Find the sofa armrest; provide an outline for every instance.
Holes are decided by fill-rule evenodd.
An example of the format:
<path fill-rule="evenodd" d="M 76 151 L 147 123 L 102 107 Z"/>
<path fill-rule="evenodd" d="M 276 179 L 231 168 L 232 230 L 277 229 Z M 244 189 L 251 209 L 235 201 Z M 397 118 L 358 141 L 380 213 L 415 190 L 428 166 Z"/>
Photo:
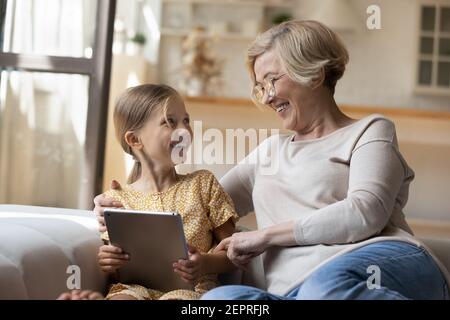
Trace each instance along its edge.
<path fill-rule="evenodd" d="M 97 253 L 101 242 L 98 231 L 98 225 L 94 215 L 90 211 L 39 207 L 7 205 L 0 205 L 0 299 L 54 299 L 61 293 L 69 289 L 67 285 L 75 282 L 68 281 L 70 276 L 74 274 L 67 271 L 69 266 L 78 266 L 80 271 L 79 276 L 80 284 L 82 289 L 90 289 L 105 292 L 107 276 L 99 269 L 97 262 Z"/>

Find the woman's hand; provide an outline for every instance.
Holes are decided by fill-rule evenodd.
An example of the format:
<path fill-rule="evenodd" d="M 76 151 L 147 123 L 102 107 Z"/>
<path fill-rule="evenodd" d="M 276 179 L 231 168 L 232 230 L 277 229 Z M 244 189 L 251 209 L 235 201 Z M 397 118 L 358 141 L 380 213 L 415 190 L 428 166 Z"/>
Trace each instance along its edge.
<path fill-rule="evenodd" d="M 94 206 L 94 213 L 96 214 L 99 225 L 99 232 L 103 232 L 107 231 L 104 218 L 104 209 L 110 207 L 118 208 L 122 208 L 123 206 L 121 202 L 116 201 L 112 198 L 108 197 L 104 194 L 99 194 L 94 199 L 95 208 Z M 112 180 L 111 185 L 111 189 L 117 190 L 121 190 L 121 185 L 116 180 Z"/>
<path fill-rule="evenodd" d="M 186 282 L 194 285 L 197 283 L 201 276 L 205 274 L 205 256 L 196 249 L 195 247 L 188 245 L 189 256 L 189 260 L 181 259 L 177 261 L 178 262 L 173 263 L 174 272 L 178 274 L 182 279 L 182 280 Z"/>
<path fill-rule="evenodd" d="M 127 263 L 130 259 L 129 255 L 123 252 L 121 248 L 115 246 L 109 245 L 104 245 L 100 247 L 98 255 L 98 260 L 101 270 L 107 273 L 114 273 L 120 268 Z"/>
<path fill-rule="evenodd" d="M 231 236 L 221 241 L 214 251 L 215 252 L 222 250 L 226 250 L 228 257 L 233 264 L 244 270 L 251 260 L 253 258 L 263 253 L 268 247 L 268 243 L 266 239 L 265 232 L 261 230 L 256 230 L 258 231 L 242 232 L 235 233 Z"/>

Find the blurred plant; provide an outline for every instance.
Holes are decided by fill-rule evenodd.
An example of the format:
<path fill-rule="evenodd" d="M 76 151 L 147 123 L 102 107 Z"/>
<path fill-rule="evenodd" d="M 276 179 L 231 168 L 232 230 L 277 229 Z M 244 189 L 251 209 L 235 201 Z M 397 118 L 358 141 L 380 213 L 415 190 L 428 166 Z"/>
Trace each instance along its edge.
<path fill-rule="evenodd" d="M 182 73 L 184 84 L 187 94 L 194 94 L 207 95 L 212 93 L 211 89 L 215 86 L 219 86 L 222 73 L 223 62 L 213 55 L 209 47 L 211 39 L 206 35 L 204 27 L 196 27 L 186 38 L 182 44 Z"/>
<path fill-rule="evenodd" d="M 276 25 L 280 24 L 286 21 L 292 20 L 292 15 L 288 13 L 281 13 L 276 15 L 272 18 L 272 22 L 275 26 Z"/>
<path fill-rule="evenodd" d="M 139 32 L 136 32 L 133 37 L 130 38 L 130 41 L 137 44 L 142 46 L 145 45 L 146 41 L 146 38 L 144 34 Z"/>

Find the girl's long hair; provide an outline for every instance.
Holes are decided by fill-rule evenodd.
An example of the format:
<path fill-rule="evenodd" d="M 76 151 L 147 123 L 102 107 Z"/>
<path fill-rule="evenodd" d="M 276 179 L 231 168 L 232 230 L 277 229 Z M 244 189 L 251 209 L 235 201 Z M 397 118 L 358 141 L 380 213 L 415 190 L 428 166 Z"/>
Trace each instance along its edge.
<path fill-rule="evenodd" d="M 144 84 L 127 89 L 118 99 L 115 106 L 114 117 L 115 134 L 124 151 L 132 156 L 135 161 L 131 172 L 128 177 L 127 183 L 130 184 L 134 182 L 141 176 L 142 170 L 142 164 L 125 140 L 125 133 L 128 131 L 136 131 L 142 128 L 157 108 L 162 106 L 164 114 L 166 114 L 168 102 L 171 97 L 178 94 L 174 89 L 166 85 Z"/>

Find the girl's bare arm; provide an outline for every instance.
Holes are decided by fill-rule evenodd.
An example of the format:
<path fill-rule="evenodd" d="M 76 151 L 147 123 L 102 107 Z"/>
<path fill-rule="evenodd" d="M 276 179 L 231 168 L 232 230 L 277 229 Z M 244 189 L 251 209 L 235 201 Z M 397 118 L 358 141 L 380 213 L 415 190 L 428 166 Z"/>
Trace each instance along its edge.
<path fill-rule="evenodd" d="M 227 250 L 214 250 L 214 252 L 205 255 L 205 273 L 212 273 L 217 274 L 229 272 L 234 271 L 236 268 L 227 257 Z M 219 243 L 224 239 L 230 237 L 235 231 L 235 226 L 231 218 L 228 221 L 217 228 L 213 231 L 216 242 Z"/>

